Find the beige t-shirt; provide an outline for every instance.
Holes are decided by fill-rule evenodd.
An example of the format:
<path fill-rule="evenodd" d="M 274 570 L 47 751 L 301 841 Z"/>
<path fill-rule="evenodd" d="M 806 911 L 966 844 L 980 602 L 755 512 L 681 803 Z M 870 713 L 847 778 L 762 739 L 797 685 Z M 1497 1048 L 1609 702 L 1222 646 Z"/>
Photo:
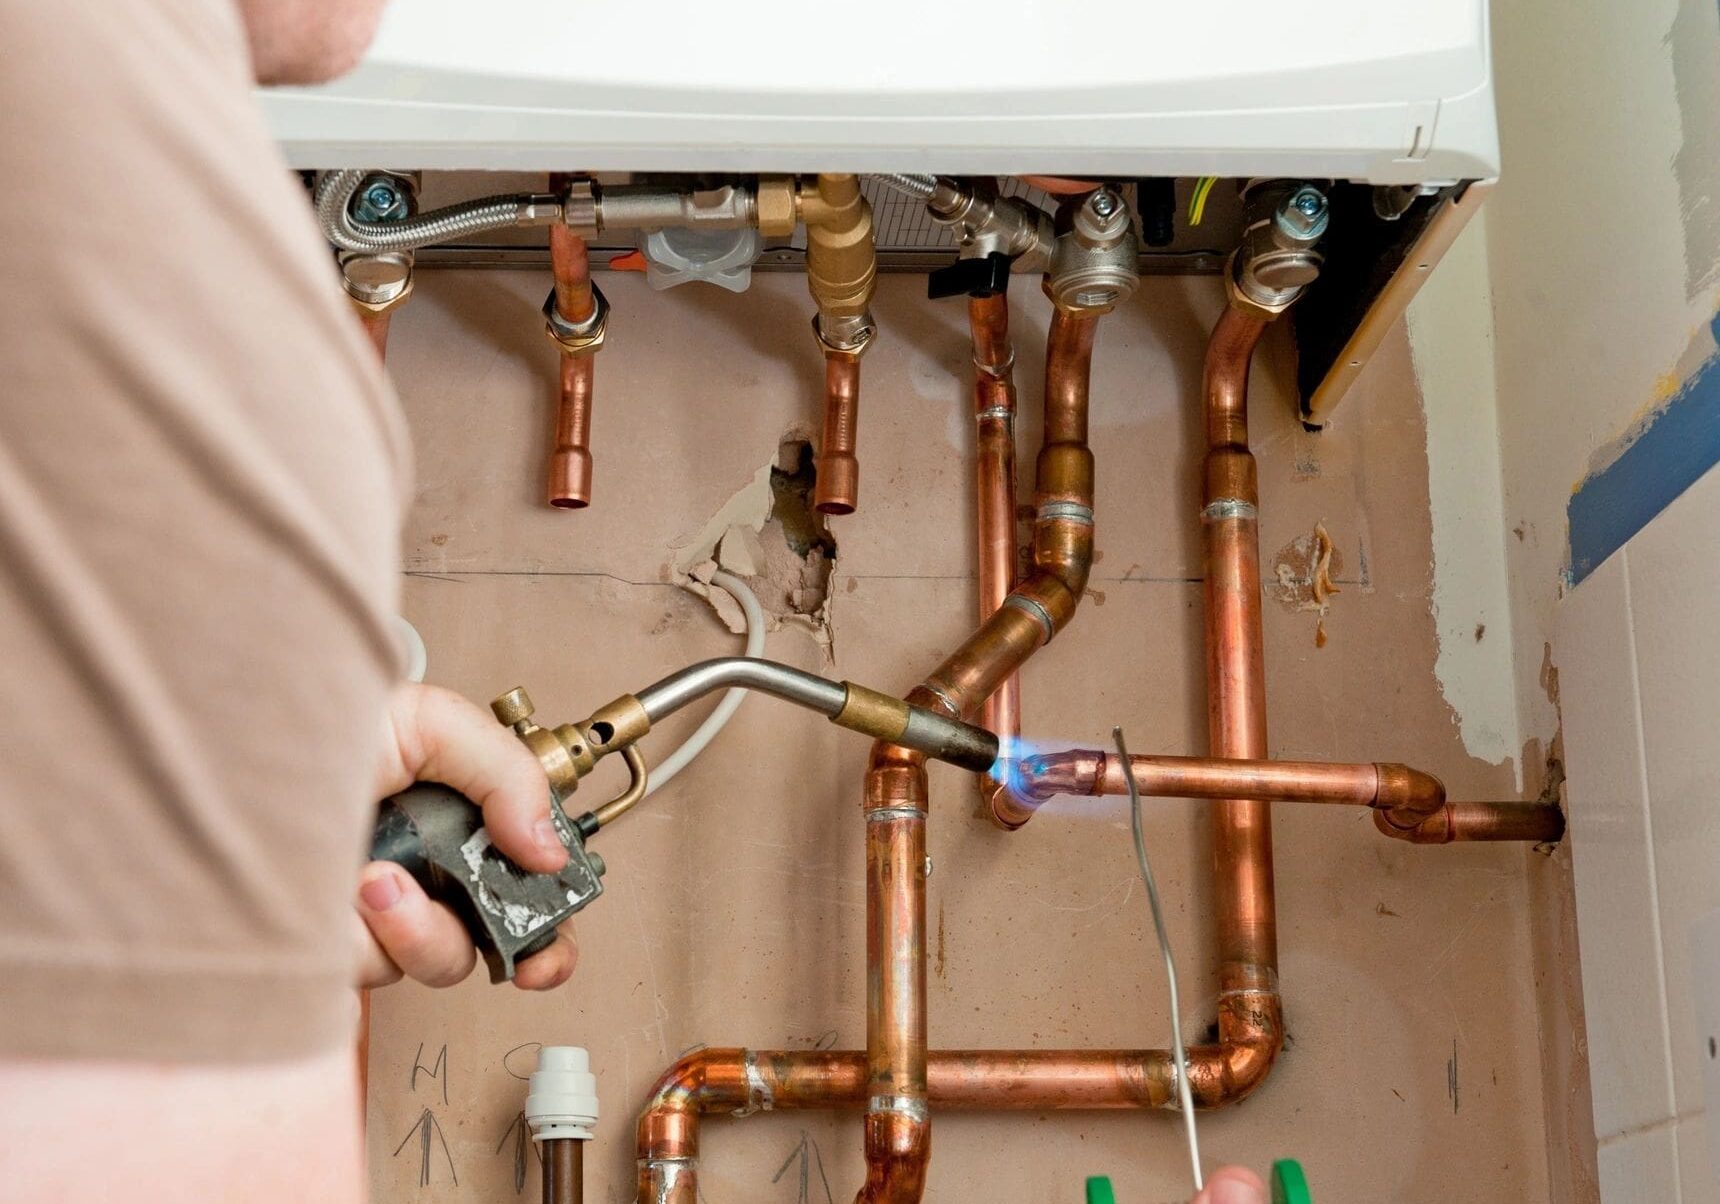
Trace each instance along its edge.
<path fill-rule="evenodd" d="M 371 790 L 385 696 L 398 668 L 388 617 L 397 604 L 399 528 L 408 470 L 404 427 L 374 355 L 345 304 L 301 187 L 274 149 L 252 96 L 245 39 L 231 0 L 0 0 L 0 1055 L 230 1060 L 298 1056 L 352 1039 L 352 892 L 375 810 Z"/>

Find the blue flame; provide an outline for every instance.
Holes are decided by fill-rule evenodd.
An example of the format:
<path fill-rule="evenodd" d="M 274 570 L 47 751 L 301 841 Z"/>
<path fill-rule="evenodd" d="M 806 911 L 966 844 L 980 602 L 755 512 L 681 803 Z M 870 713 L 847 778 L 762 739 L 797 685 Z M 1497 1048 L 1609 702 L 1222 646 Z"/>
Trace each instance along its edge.
<path fill-rule="evenodd" d="M 1026 793 L 1022 767 L 1025 761 L 1042 753 L 1088 746 L 1073 742 L 1056 742 L 1034 741 L 1018 737 L 1000 737 L 1000 753 L 987 775 L 994 781 L 1004 785 L 1018 796 Z"/>

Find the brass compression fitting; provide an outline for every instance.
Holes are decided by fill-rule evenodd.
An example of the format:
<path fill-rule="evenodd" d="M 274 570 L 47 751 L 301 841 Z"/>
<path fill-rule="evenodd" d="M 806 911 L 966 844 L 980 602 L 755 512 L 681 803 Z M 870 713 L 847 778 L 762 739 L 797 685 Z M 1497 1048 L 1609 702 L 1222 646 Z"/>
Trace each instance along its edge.
<path fill-rule="evenodd" d="M 714 691 L 742 686 L 821 713 L 837 725 L 975 772 L 991 772 L 1001 752 L 998 737 L 989 731 L 854 683 L 833 681 L 771 660 L 728 656 L 700 662 L 600 707 L 581 723 L 545 728 L 532 722 L 533 704 L 523 688 L 516 687 L 491 702 L 497 720 L 512 727 L 541 763 L 558 802 L 568 796 L 603 757 L 619 751 L 627 761 L 633 778 L 624 794 L 572 821 L 586 838 L 644 798 L 647 774 L 644 758 L 635 745 L 660 720 Z"/>

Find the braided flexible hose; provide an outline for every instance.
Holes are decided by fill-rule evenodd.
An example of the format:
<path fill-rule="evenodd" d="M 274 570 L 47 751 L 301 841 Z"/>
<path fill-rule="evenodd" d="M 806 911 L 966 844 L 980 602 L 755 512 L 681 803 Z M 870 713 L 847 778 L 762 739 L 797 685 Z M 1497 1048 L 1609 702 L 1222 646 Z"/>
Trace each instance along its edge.
<path fill-rule="evenodd" d="M 363 222 L 351 216 L 351 201 L 369 172 L 360 168 L 328 172 L 318 181 L 314 196 L 316 215 L 325 237 L 340 250 L 371 253 L 409 250 L 464 236 L 522 224 L 544 224 L 552 216 L 548 198 L 525 194 L 498 195 L 464 202 L 403 219 L 379 222 Z"/>
<path fill-rule="evenodd" d="M 875 177 L 897 192 L 922 201 L 930 201 L 936 189 L 936 177 L 931 175 L 896 173 L 883 173 Z"/>

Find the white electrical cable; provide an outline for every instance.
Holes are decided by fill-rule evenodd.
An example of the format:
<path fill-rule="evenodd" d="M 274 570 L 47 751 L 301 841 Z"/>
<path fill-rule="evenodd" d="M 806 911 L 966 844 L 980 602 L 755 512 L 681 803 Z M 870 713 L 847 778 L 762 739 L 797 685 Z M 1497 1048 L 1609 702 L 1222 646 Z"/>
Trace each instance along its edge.
<path fill-rule="evenodd" d="M 1204 1189 L 1186 1054 L 1182 1038 L 1177 976 L 1164 921 L 1162 907 L 1146 850 L 1139 788 L 1120 727 L 1114 727 L 1113 733 L 1129 793 L 1133 841 L 1140 874 L 1144 882 L 1158 942 L 1168 979 L 1173 1058 L 1177 1074 L 1178 1100 L 1183 1117 L 1194 1184 L 1197 1193 Z"/>
<path fill-rule="evenodd" d="M 727 691 L 714 709 L 693 733 L 665 759 L 649 771 L 646 797 L 656 793 L 700 754 L 727 724 L 747 694 L 747 689 L 734 688 Z M 741 578 L 719 569 L 713 574 L 710 584 L 730 594 L 742 608 L 746 626 L 745 656 L 756 658 L 763 655 L 766 622 L 762 607 L 757 597 Z"/>
<path fill-rule="evenodd" d="M 427 671 L 428 662 L 426 645 L 419 632 L 404 616 L 395 615 L 396 633 L 402 645 L 405 662 L 405 676 L 410 682 L 419 683 L 423 681 Z"/>

